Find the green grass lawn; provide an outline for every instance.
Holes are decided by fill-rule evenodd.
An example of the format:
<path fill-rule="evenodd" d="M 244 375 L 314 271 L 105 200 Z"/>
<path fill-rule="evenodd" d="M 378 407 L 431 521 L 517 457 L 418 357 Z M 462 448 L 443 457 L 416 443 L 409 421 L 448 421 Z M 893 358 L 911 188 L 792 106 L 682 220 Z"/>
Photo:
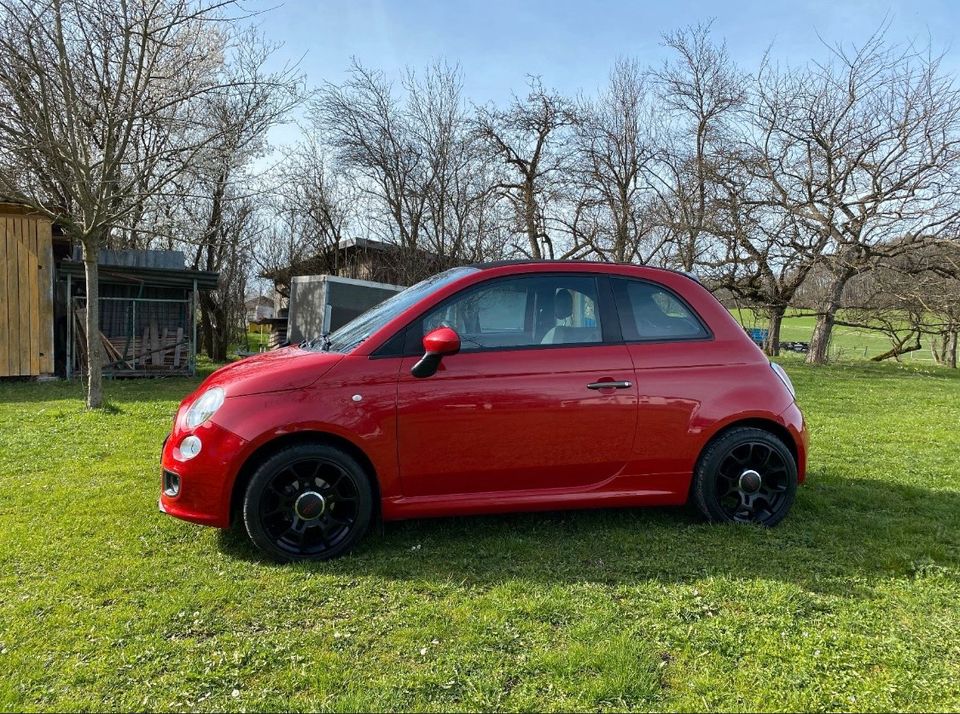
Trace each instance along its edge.
<path fill-rule="evenodd" d="M 238 351 L 248 353 L 254 353 L 264 351 L 269 348 L 270 329 L 263 325 L 248 325 L 248 328 L 241 343 L 234 346 L 234 351 Z"/>
<path fill-rule="evenodd" d="M 190 380 L 108 382 L 109 411 L 85 413 L 77 384 L 0 383 L 0 710 L 158 709 L 701 710 L 957 710 L 960 700 L 960 376 L 944 369 L 848 364 L 816 369 L 786 359 L 813 431 L 810 473 L 791 516 L 777 529 L 708 526 L 684 509 L 630 510 L 435 520 L 390 524 L 367 539 L 355 555 L 333 563 L 283 566 L 261 560 L 238 532 L 223 533 L 179 522 L 157 513 L 158 453 L 177 401 L 196 383 Z"/>

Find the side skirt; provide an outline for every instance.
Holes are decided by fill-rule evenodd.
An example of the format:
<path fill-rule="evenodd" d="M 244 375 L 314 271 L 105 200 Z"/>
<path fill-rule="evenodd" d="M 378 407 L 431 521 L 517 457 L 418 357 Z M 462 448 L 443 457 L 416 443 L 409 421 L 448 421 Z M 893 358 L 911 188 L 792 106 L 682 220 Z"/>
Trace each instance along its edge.
<path fill-rule="evenodd" d="M 644 478 L 646 488 L 611 491 L 576 491 L 570 492 L 516 491 L 434 496 L 385 498 L 382 502 L 382 516 L 385 521 L 406 519 L 519 512 L 598 508 L 684 505 L 688 498 L 691 474 L 665 474 Z"/>

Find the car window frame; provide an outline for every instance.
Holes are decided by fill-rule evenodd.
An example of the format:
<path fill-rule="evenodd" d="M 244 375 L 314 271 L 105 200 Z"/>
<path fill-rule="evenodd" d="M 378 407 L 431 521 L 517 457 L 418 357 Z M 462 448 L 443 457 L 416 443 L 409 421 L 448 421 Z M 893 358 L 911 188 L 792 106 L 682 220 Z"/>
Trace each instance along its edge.
<path fill-rule="evenodd" d="M 649 279 L 618 274 L 609 276 L 609 286 L 612 298 L 617 312 L 622 339 L 625 344 L 648 344 L 714 341 L 715 335 L 709 325 L 692 305 L 675 290 L 660 282 Z M 630 315 L 623 315 L 615 286 L 615 281 L 642 283 L 649 285 L 666 293 L 679 302 L 697 322 L 703 331 L 702 335 L 679 337 L 674 336 L 656 337 L 638 337 L 634 339 L 627 339 L 625 328 L 628 324 L 627 319 L 635 319 L 632 306 L 626 294 L 626 285 L 624 289 L 624 297 Z"/>
<path fill-rule="evenodd" d="M 422 335 L 422 324 L 425 317 L 432 312 L 443 308 L 452 302 L 467 296 L 471 293 L 487 287 L 493 282 L 551 278 L 589 278 L 595 281 L 597 292 L 597 307 L 602 339 L 597 342 L 579 343 L 539 344 L 493 347 L 464 351 L 463 354 L 488 354 L 529 350 L 567 348 L 585 348 L 600 347 L 623 343 L 620 320 L 608 274 L 587 271 L 551 271 L 549 272 L 521 273 L 493 276 L 467 286 L 421 311 L 389 338 L 372 354 L 370 358 L 403 357 L 418 357 L 423 355 Z"/>

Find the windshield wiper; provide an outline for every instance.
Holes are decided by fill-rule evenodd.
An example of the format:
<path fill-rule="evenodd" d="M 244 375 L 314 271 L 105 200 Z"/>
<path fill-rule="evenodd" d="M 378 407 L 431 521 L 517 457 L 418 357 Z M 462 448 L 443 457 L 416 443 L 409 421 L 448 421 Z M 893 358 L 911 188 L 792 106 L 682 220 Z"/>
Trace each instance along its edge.
<path fill-rule="evenodd" d="M 319 338 L 315 338 L 303 341 L 299 343 L 299 347 L 302 349 L 312 350 L 319 347 L 320 351 L 328 351 L 331 343 L 330 334 L 329 332 L 327 333 L 323 333 Z"/>

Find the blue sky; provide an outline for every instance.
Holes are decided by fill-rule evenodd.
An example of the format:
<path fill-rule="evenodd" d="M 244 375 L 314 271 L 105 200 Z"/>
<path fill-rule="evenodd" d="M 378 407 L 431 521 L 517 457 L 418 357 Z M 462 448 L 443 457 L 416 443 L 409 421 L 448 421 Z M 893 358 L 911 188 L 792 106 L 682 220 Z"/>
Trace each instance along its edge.
<path fill-rule="evenodd" d="M 948 53 L 947 63 L 953 68 L 960 67 L 960 47 L 956 37 L 960 21 L 960 0 L 919 0 L 891 2 L 796 0 L 789 2 L 685 2 L 678 0 L 618 2 L 513 2 L 497 0 L 446 2 L 419 0 L 283 0 L 279 3 L 249 1 L 246 8 L 274 7 L 258 19 L 268 38 L 284 43 L 276 58 L 299 59 L 311 85 L 342 81 L 351 56 L 394 75 L 405 66 L 421 67 L 441 57 L 462 66 L 467 98 L 477 103 L 507 100 L 512 91 L 522 92 L 526 74 L 541 75 L 546 86 L 574 95 L 580 90 L 591 92 L 604 83 L 611 64 L 618 55 L 634 56 L 647 63 L 660 64 L 666 55 L 660 44 L 660 33 L 713 17 L 715 36 L 725 39 L 733 58 L 750 70 L 772 42 L 774 55 L 781 61 L 798 62 L 825 55 L 817 33 L 830 42 L 863 41 L 887 16 L 891 23 L 889 38 L 898 41 L 932 42 L 934 47 Z"/>

